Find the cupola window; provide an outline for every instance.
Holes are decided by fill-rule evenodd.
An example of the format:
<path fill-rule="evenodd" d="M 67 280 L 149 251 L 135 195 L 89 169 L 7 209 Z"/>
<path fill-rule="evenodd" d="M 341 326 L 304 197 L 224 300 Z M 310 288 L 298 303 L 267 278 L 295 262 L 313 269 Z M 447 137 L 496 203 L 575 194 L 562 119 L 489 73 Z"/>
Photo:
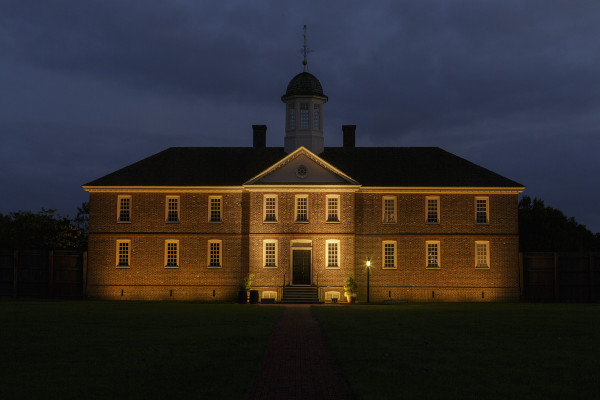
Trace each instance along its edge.
<path fill-rule="evenodd" d="M 301 103 L 300 106 L 300 129 L 309 129 L 309 104 L 307 103 Z"/>
<path fill-rule="evenodd" d="M 296 117 L 295 105 L 293 104 L 288 104 L 288 129 L 295 129 L 295 115 Z"/>
<path fill-rule="evenodd" d="M 315 130 L 319 130 L 320 128 L 320 106 L 316 104 L 314 105 L 313 114 L 313 129 Z"/>

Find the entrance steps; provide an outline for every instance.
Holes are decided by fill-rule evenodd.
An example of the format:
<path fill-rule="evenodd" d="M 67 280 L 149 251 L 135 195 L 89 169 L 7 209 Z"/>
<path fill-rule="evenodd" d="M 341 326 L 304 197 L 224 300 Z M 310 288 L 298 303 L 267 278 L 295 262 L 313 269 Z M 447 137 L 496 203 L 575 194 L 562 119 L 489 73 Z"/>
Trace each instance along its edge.
<path fill-rule="evenodd" d="M 280 303 L 295 304 L 313 304 L 322 303 L 319 301 L 317 287 L 313 286 L 289 286 L 283 288 L 283 295 Z"/>

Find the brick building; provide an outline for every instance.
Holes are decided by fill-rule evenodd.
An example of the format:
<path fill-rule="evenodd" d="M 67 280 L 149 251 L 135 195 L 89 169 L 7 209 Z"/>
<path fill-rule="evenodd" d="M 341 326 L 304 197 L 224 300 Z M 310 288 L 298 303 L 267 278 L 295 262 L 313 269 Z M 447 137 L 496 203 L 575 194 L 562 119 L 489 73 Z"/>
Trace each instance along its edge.
<path fill-rule="evenodd" d="M 266 125 L 253 125 L 253 147 L 171 148 L 84 185 L 90 196 L 90 225 L 87 293 L 90 297 L 128 299 L 233 300 L 245 275 L 256 274 L 253 286 L 263 298 L 281 299 L 288 287 L 312 287 L 321 301 L 342 298 L 345 278 L 354 275 L 359 285 L 358 301 L 367 300 L 367 262 L 369 258 L 369 290 L 370 301 L 397 300 L 424 301 L 494 301 L 519 299 L 518 237 L 517 199 L 524 186 L 438 148 L 388 148 L 355 146 L 355 126 L 342 125 L 343 147 L 323 147 L 323 108 L 328 99 L 316 77 L 305 71 L 292 78 L 282 99 L 285 104 L 286 122 L 284 147 L 266 147 Z"/>

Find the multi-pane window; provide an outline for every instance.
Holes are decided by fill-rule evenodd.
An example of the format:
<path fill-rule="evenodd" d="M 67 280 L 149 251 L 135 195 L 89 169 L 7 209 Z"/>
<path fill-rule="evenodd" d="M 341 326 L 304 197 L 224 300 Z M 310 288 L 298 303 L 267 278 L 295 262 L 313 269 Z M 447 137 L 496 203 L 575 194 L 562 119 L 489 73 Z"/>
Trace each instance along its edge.
<path fill-rule="evenodd" d="M 178 240 L 167 240 L 165 243 L 165 263 L 166 267 L 178 267 Z"/>
<path fill-rule="evenodd" d="M 383 268 L 396 268 L 396 241 L 383 241 Z"/>
<path fill-rule="evenodd" d="M 396 197 L 387 197 L 387 196 L 383 198 L 383 223 L 396 223 Z"/>
<path fill-rule="evenodd" d="M 131 222 L 131 196 L 118 196 L 118 222 Z"/>
<path fill-rule="evenodd" d="M 339 253 L 340 245 L 339 240 L 327 240 L 326 243 L 327 264 L 327 268 L 339 268 Z"/>
<path fill-rule="evenodd" d="M 277 267 L 277 240 L 263 240 L 264 254 L 264 267 Z"/>
<path fill-rule="evenodd" d="M 277 222 L 277 195 L 264 195 L 264 222 Z"/>
<path fill-rule="evenodd" d="M 222 240 L 209 240 L 208 245 L 208 257 L 209 267 L 221 267 L 221 259 L 222 255 L 221 252 Z"/>
<path fill-rule="evenodd" d="M 426 206 L 427 218 L 426 222 L 430 224 L 434 224 L 439 223 L 439 197 L 427 196 L 426 199 Z"/>
<path fill-rule="evenodd" d="M 315 130 L 319 130 L 320 128 L 320 105 L 316 104 L 315 103 L 313 110 L 313 129 Z"/>
<path fill-rule="evenodd" d="M 293 104 L 288 104 L 288 109 L 287 107 L 288 113 L 288 129 L 295 129 L 295 125 L 296 113 L 295 105 Z"/>
<path fill-rule="evenodd" d="M 130 267 L 130 240 L 117 240 L 117 267 Z"/>
<path fill-rule="evenodd" d="M 221 211 L 222 197 L 218 196 L 210 196 L 209 199 L 209 222 L 220 222 L 222 221 L 221 216 Z"/>
<path fill-rule="evenodd" d="M 476 224 L 488 224 L 489 222 L 488 197 L 476 197 L 475 201 L 476 215 Z"/>
<path fill-rule="evenodd" d="M 489 241 L 476 241 L 475 246 L 475 258 L 476 268 L 489 268 Z"/>
<path fill-rule="evenodd" d="M 167 215 L 166 222 L 171 223 L 179 222 L 179 196 L 168 196 L 166 199 L 166 209 Z"/>
<path fill-rule="evenodd" d="M 326 222 L 339 222 L 340 218 L 339 217 L 339 204 L 340 200 L 339 195 L 329 195 L 326 197 L 327 201 L 327 217 Z"/>
<path fill-rule="evenodd" d="M 427 241 L 426 245 L 427 247 L 427 268 L 439 268 L 440 266 L 439 241 Z"/>
<path fill-rule="evenodd" d="M 307 103 L 301 103 L 300 106 L 300 129 L 308 129 L 309 127 L 309 104 Z"/>
<path fill-rule="evenodd" d="M 308 222 L 308 196 L 306 195 L 298 195 L 295 197 L 296 203 L 296 222 Z"/>

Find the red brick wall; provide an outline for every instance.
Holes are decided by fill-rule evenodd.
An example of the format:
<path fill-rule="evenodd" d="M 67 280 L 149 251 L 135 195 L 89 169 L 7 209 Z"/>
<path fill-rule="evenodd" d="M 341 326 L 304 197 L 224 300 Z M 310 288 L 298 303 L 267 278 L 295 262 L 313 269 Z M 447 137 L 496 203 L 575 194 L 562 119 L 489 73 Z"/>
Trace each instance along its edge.
<path fill-rule="evenodd" d="M 180 233 L 200 232 L 223 233 L 241 233 L 242 225 L 242 191 L 231 193 L 179 193 L 174 191 L 167 193 L 142 193 L 138 192 L 106 193 L 90 193 L 90 231 L 95 232 L 157 232 Z M 223 197 L 223 223 L 209 223 L 208 206 L 208 197 L 212 195 L 218 195 Z M 131 195 L 131 223 L 117 223 L 117 201 L 118 195 Z M 179 216 L 180 223 L 166 223 L 165 201 L 168 195 L 180 196 Z"/>
<path fill-rule="evenodd" d="M 249 229 L 250 233 L 266 233 L 281 234 L 304 233 L 312 234 L 317 233 L 354 233 L 355 226 L 354 221 L 354 193 L 329 191 L 325 192 L 312 192 L 304 191 L 292 192 L 272 191 L 256 192 L 252 191 L 249 196 L 249 204 L 250 220 Z M 263 223 L 263 200 L 265 194 L 275 194 L 278 198 L 278 223 Z M 326 223 L 326 198 L 328 194 L 340 195 L 340 223 Z M 309 223 L 295 223 L 295 194 L 308 194 L 308 215 Z"/>
<path fill-rule="evenodd" d="M 90 231 L 88 265 L 88 292 L 89 297 L 142 299 L 233 300 L 248 269 L 247 236 L 242 235 L 242 191 L 235 193 L 168 193 L 180 196 L 180 223 L 172 224 L 165 222 L 165 199 L 167 194 L 157 193 L 90 193 Z M 208 199 L 209 195 L 223 195 L 223 223 L 208 223 Z M 130 268 L 116 268 L 116 240 L 131 240 Z M 131 194 L 131 223 L 117 223 L 117 195 Z M 179 268 L 165 268 L 165 240 L 179 240 Z M 222 240 L 222 268 L 208 268 L 208 240 Z"/>
<path fill-rule="evenodd" d="M 391 195 L 387 193 L 357 193 L 356 223 L 357 233 L 372 234 L 391 233 L 437 233 L 518 234 L 518 199 L 516 194 L 502 194 L 482 195 L 489 197 L 488 205 L 490 223 L 486 225 L 475 225 L 475 194 L 439 194 L 439 224 L 426 224 L 426 194 L 396 194 L 398 223 L 394 224 L 382 224 L 382 197 Z"/>
<path fill-rule="evenodd" d="M 255 274 L 254 287 L 259 290 L 280 290 L 284 280 L 289 284 L 292 272 L 291 259 L 291 245 L 293 240 L 309 240 L 312 253 L 312 282 L 323 288 L 333 288 L 340 291 L 347 276 L 354 275 L 359 283 L 359 301 L 366 299 L 366 276 L 364 262 L 367 256 L 372 260 L 370 287 L 370 300 L 473 301 L 516 300 L 519 292 L 517 194 L 489 194 L 489 225 L 475 225 L 475 194 L 440 194 L 440 224 L 426 225 L 425 194 L 397 194 L 397 224 L 382 224 L 382 193 L 321 191 L 244 191 L 218 193 L 171 192 L 167 193 L 114 192 L 90 194 L 90 233 L 88 269 L 88 294 L 93 297 L 135 299 L 172 299 L 233 300 L 243 277 L 250 272 Z M 382 270 L 382 240 L 396 240 L 398 269 Z M 278 195 L 278 223 L 263 223 L 263 197 L 266 193 Z M 326 239 L 340 239 L 340 269 L 327 269 L 325 263 Z M 180 195 L 180 224 L 165 224 L 165 199 L 167 195 Z M 278 264 L 276 268 L 263 268 L 263 239 L 278 239 Z M 475 269 L 475 240 L 485 240 L 490 242 L 490 269 Z M 116 268 L 116 241 L 120 239 L 131 240 L 131 266 L 127 269 Z M 173 269 L 164 267 L 164 242 L 168 239 L 179 240 L 179 268 Z M 433 270 L 425 268 L 427 239 L 440 241 L 441 268 Z M 223 266 L 215 269 L 207 267 L 208 241 L 212 239 L 222 240 Z M 208 223 L 208 198 L 211 194 L 223 196 L 223 223 Z M 309 223 L 295 223 L 295 194 L 309 194 Z M 326 194 L 340 194 L 340 223 L 326 223 Z M 131 223 L 117 223 L 117 195 L 132 195 Z"/>
<path fill-rule="evenodd" d="M 439 224 L 426 224 L 426 194 L 397 194 L 397 224 L 382 224 L 382 193 L 358 193 L 357 197 L 356 220 L 357 231 L 356 242 L 356 275 L 362 300 L 366 299 L 366 279 L 365 260 L 369 256 L 372 262 L 370 276 L 370 301 L 397 300 L 424 301 L 513 301 L 518 299 L 519 295 L 517 194 L 487 194 L 489 211 L 489 225 L 479 225 L 475 223 L 475 194 L 439 194 Z M 384 239 L 397 241 L 397 269 L 383 269 L 382 247 Z M 490 269 L 475 269 L 475 241 L 489 241 Z M 426 269 L 426 241 L 439 241 L 440 261 L 440 269 Z"/>

